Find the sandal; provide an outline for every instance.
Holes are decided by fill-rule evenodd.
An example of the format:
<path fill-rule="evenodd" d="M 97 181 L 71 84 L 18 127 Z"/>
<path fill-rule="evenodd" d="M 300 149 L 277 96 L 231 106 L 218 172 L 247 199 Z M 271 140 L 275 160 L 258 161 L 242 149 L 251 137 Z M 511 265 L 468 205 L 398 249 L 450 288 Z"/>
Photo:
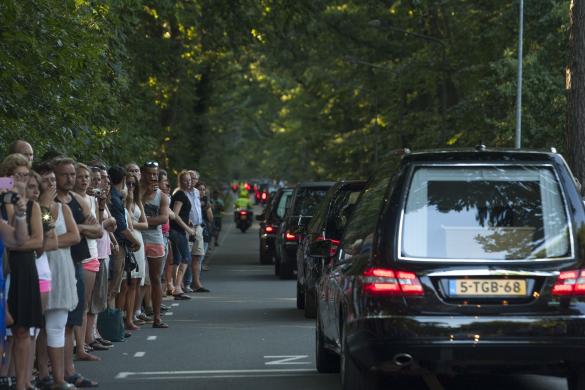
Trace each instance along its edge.
<path fill-rule="evenodd" d="M 203 287 L 202 287 L 195 289 L 194 292 L 197 293 L 206 293 L 210 292 L 210 290 Z"/>
<path fill-rule="evenodd" d="M 187 300 L 191 299 L 191 297 L 183 293 L 183 294 L 174 295 L 174 299 L 177 300 Z"/>
<path fill-rule="evenodd" d="M 165 323 L 160 320 L 156 321 L 155 321 L 152 326 L 154 328 L 167 328 L 169 327 L 168 324 Z"/>
<path fill-rule="evenodd" d="M 109 348 L 111 347 L 105 346 L 96 340 L 89 344 L 89 345 L 93 350 L 98 351 L 103 351 L 111 349 Z"/>
<path fill-rule="evenodd" d="M 76 359 L 76 360 L 81 361 L 101 361 L 101 358 L 97 356 L 89 354 L 85 354 L 87 355 L 78 356 Z"/>
<path fill-rule="evenodd" d="M 51 389 L 54 385 L 54 381 L 52 377 L 48 376 L 49 377 L 41 378 L 39 377 L 36 382 L 37 387 L 44 390 L 49 389 Z"/>
<path fill-rule="evenodd" d="M 96 341 L 105 346 L 113 346 L 113 343 L 111 341 L 104 339 L 100 337 L 101 338 L 96 338 Z"/>
<path fill-rule="evenodd" d="M 84 377 L 79 373 L 76 373 L 70 376 L 66 377 L 65 376 L 65 381 L 79 388 L 84 388 L 97 387 L 99 386 L 98 382 L 92 381 Z"/>

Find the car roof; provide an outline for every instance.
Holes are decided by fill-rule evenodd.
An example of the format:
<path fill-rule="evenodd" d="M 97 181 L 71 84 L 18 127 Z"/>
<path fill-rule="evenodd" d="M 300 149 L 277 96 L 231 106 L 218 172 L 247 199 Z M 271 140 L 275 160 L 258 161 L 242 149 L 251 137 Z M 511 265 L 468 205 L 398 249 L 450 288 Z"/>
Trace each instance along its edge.
<path fill-rule="evenodd" d="M 314 182 L 302 182 L 296 185 L 297 188 L 308 187 L 308 188 L 313 187 L 330 187 L 336 184 L 336 182 L 332 181 L 318 181 Z"/>
<path fill-rule="evenodd" d="M 504 161 L 515 162 L 549 162 L 562 160 L 562 156 L 554 152 L 522 149 L 493 149 L 467 148 L 465 149 L 429 150 L 417 152 L 407 153 L 402 156 L 402 163 L 435 161 L 440 162 L 476 161 L 485 162 L 500 162 Z"/>

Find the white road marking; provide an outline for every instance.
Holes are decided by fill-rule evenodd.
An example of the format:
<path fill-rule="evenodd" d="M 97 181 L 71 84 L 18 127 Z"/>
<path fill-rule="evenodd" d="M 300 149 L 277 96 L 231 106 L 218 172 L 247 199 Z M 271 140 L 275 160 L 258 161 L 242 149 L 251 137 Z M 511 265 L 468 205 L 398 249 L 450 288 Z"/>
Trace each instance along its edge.
<path fill-rule="evenodd" d="M 170 305 L 173 307 L 178 307 L 179 305 L 179 303 L 174 303 Z"/>
<path fill-rule="evenodd" d="M 163 314 L 166 316 L 171 316 L 175 313 L 168 311 Z"/>
<path fill-rule="evenodd" d="M 157 336 L 148 336 L 147 339 L 147 341 L 155 341 L 157 338 Z"/>
<path fill-rule="evenodd" d="M 309 357 L 308 355 L 278 355 L 274 356 L 264 356 L 264 359 L 277 359 L 266 362 L 265 361 L 265 365 L 291 365 L 308 364 L 312 364 L 309 362 L 299 362 L 299 360 L 305 359 Z"/>
<path fill-rule="evenodd" d="M 136 352 L 134 355 L 134 357 L 144 357 L 146 353 L 147 352 Z"/>
<path fill-rule="evenodd" d="M 250 369 L 248 370 L 205 370 L 183 371 L 167 371 L 133 372 L 121 372 L 116 375 L 114 379 L 127 379 L 131 377 L 142 377 L 146 376 L 151 377 L 165 377 L 167 380 L 170 377 L 185 377 L 189 378 L 192 376 L 197 376 L 195 377 L 213 375 L 219 377 L 223 376 L 238 375 L 263 374 L 283 374 L 316 373 L 315 369 Z"/>

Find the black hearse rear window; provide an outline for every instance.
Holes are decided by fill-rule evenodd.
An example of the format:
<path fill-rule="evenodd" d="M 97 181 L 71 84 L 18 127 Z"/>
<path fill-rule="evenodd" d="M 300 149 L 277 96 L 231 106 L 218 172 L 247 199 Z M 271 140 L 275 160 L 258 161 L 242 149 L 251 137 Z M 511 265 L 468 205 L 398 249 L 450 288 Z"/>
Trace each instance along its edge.
<path fill-rule="evenodd" d="M 569 256 L 571 248 L 569 226 L 562 195 L 554 173 L 549 167 L 531 166 L 517 167 L 498 166 L 454 167 L 420 167 L 415 169 L 408 192 L 402 230 L 401 245 L 402 257 L 411 258 L 455 259 L 519 260 L 560 258 Z"/>
<path fill-rule="evenodd" d="M 292 215 L 297 215 L 312 216 L 316 210 L 321 201 L 325 196 L 329 188 L 300 188 L 297 193 L 294 208 Z"/>

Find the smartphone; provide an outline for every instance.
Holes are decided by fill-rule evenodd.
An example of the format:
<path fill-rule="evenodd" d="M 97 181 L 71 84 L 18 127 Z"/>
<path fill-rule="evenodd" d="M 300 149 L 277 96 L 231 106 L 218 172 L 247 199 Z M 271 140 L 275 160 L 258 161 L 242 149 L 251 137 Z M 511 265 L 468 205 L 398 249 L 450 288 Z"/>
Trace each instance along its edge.
<path fill-rule="evenodd" d="M 14 186 L 14 182 L 12 177 L 0 177 L 0 190 L 5 190 L 10 191 L 12 190 Z"/>

